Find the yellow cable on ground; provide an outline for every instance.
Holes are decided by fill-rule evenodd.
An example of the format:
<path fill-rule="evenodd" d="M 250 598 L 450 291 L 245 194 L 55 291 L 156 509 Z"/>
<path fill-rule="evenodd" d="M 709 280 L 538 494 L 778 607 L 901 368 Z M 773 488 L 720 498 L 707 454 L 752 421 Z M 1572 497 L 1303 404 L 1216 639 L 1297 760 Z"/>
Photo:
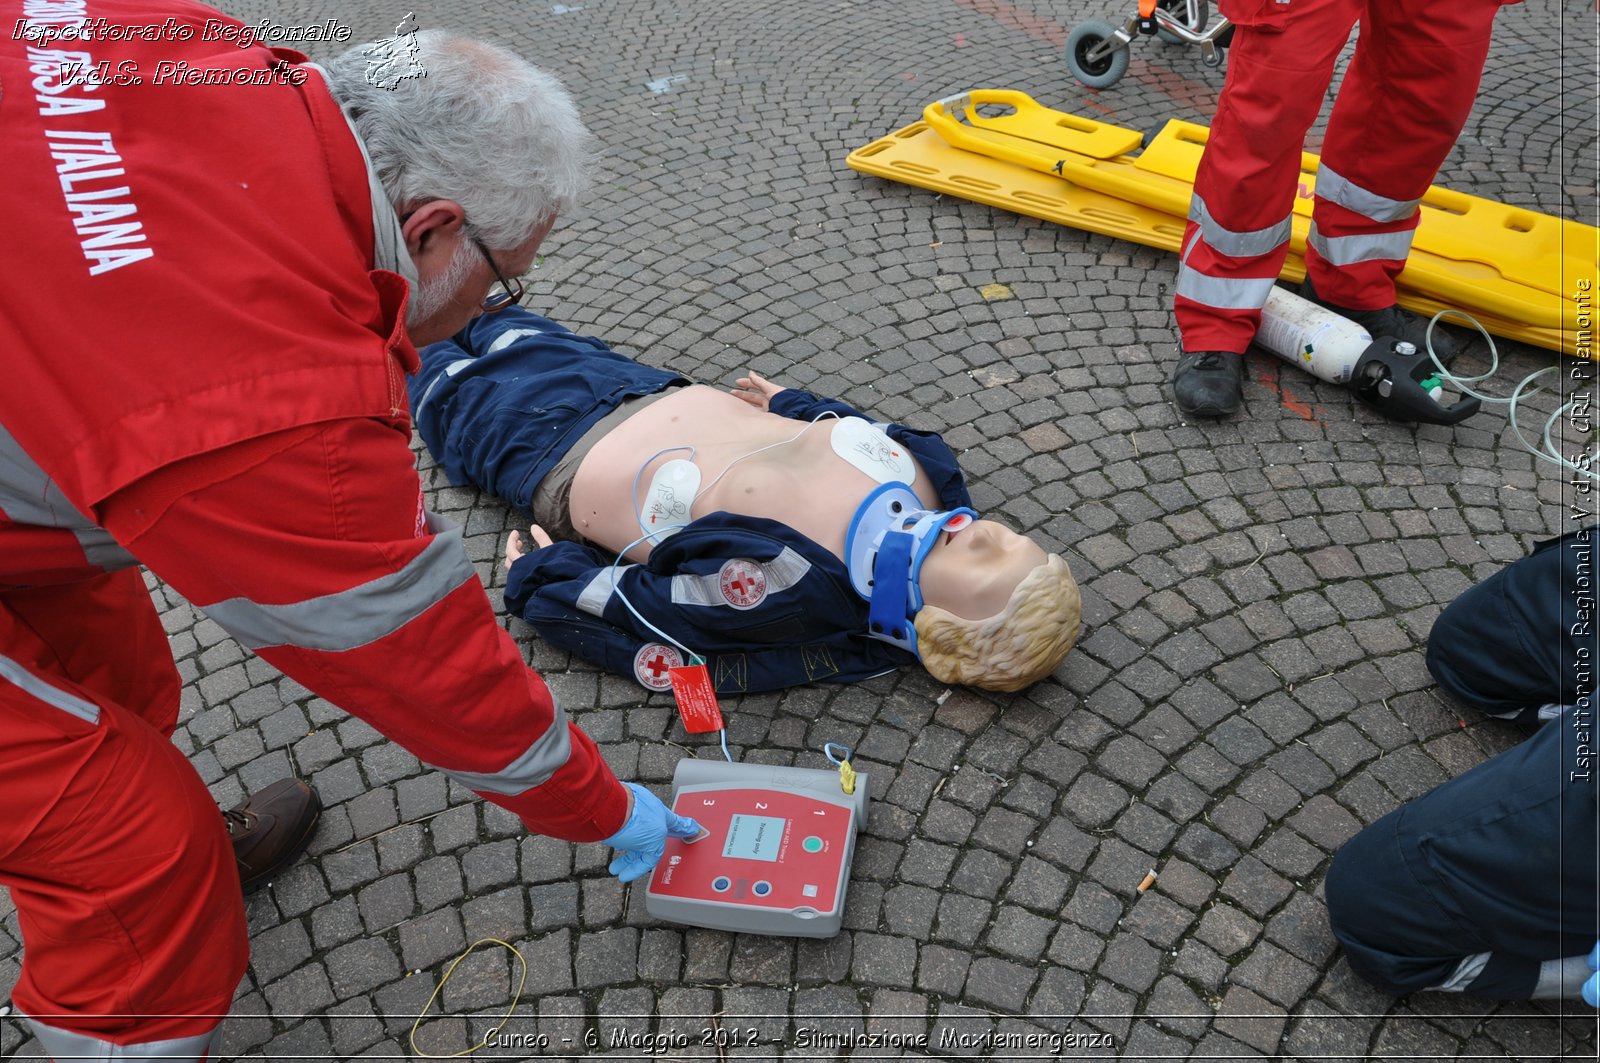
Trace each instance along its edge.
<path fill-rule="evenodd" d="M 520 951 L 510 944 L 495 938 L 483 938 L 475 942 L 451 964 L 414 1022 L 409 1034 L 410 1047 L 417 1055 L 431 1059 L 444 1059 L 461 1057 L 475 1053 L 488 1045 L 495 1033 L 502 1029 L 515 1010 L 526 982 L 527 964 Z M 490 944 L 501 946 L 513 954 L 521 966 L 521 974 L 509 1008 L 504 1018 L 486 1034 L 482 1042 L 457 1052 L 445 1054 L 433 1054 L 420 1049 L 415 1043 L 415 1034 L 445 985 L 461 962 L 481 946 Z"/>

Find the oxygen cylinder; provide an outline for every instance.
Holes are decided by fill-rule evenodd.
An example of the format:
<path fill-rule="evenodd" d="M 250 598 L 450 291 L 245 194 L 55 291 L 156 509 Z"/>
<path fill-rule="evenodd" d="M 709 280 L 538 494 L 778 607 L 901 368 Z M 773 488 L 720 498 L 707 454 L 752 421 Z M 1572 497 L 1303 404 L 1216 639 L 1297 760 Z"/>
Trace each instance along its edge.
<path fill-rule="evenodd" d="M 1260 327 L 1255 339 L 1256 344 L 1271 351 L 1292 364 L 1326 381 L 1342 385 L 1348 383 L 1356 363 L 1372 344 L 1372 336 L 1358 324 L 1279 286 L 1273 286 L 1263 309 Z"/>

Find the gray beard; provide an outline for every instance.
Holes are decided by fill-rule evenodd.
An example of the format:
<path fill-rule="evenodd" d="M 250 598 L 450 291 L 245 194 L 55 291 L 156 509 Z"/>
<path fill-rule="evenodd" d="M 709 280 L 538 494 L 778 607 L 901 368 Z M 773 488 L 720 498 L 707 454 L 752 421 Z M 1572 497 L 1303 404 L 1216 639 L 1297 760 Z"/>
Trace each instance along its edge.
<path fill-rule="evenodd" d="M 474 251 L 463 238 L 456 251 L 443 271 L 431 281 L 421 281 L 413 288 L 407 311 L 407 327 L 414 328 L 436 316 L 459 295 L 474 266 Z"/>

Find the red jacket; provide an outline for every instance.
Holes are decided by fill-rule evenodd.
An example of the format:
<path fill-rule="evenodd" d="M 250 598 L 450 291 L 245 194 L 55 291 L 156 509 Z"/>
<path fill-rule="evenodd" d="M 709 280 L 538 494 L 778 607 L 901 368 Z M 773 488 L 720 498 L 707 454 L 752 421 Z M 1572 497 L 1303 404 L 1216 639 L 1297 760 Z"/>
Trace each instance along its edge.
<path fill-rule="evenodd" d="M 0 148 L 12 194 L 14 251 L 0 268 L 0 348 L 8 353 L 0 396 L 0 583 L 42 583 L 138 559 L 277 667 L 552 836 L 595 841 L 619 829 L 628 799 L 588 739 L 569 724 L 497 621 L 458 537 L 424 515 L 411 453 L 405 377 L 418 363 L 403 326 L 407 286 L 396 274 L 374 269 L 369 177 L 354 137 L 318 75 L 297 53 L 206 39 L 206 24 L 239 24 L 200 4 L 89 2 L 83 37 L 48 40 L 71 1 L 28 0 L 0 21 Z M 161 63 L 181 64 L 232 84 L 188 84 Z M 78 69 L 109 76 L 112 83 L 72 82 Z"/>

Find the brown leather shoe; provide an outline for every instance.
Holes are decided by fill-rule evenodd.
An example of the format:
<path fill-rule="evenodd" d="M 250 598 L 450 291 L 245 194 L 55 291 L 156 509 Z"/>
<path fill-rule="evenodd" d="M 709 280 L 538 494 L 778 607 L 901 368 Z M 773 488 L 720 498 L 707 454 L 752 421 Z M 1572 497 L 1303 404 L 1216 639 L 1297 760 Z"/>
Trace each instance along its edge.
<path fill-rule="evenodd" d="M 315 791 L 301 779 L 289 778 L 273 783 L 233 808 L 222 813 L 235 851 L 239 874 L 244 892 L 249 893 L 264 885 L 293 862 L 306 849 L 320 815 L 321 803 Z"/>

